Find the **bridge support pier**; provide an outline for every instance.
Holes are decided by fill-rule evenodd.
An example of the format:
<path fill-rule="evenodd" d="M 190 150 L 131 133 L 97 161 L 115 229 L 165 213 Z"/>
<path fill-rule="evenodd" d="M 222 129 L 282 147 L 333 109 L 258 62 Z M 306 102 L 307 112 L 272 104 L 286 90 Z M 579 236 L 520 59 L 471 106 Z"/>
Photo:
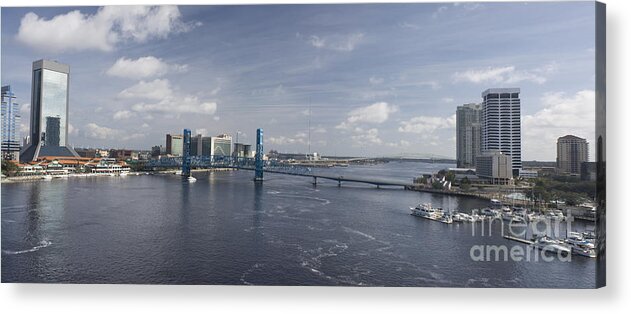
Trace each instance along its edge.
<path fill-rule="evenodd" d="M 255 157 L 255 174 L 254 181 L 263 181 L 264 166 L 263 155 L 264 155 L 263 148 L 263 129 L 259 128 L 257 131 L 256 152 Z"/>
<path fill-rule="evenodd" d="M 380 189 L 380 185 L 377 185 L 377 189 Z"/>
<path fill-rule="evenodd" d="M 338 187 L 341 187 L 342 183 L 341 185 L 341 180 L 338 180 Z"/>
<path fill-rule="evenodd" d="M 313 177 L 313 185 L 316 186 L 317 184 L 317 177 Z"/>

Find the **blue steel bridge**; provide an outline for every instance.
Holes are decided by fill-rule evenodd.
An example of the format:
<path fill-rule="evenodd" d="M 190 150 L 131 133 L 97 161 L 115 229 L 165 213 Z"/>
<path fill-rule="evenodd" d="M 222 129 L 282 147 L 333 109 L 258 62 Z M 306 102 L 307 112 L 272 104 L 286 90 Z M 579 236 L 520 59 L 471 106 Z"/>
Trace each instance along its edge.
<path fill-rule="evenodd" d="M 298 176 L 309 177 L 313 179 L 313 185 L 317 184 L 317 179 L 324 179 L 337 181 L 339 187 L 344 182 L 349 182 L 370 184 L 378 187 L 383 186 L 398 186 L 408 189 L 416 185 L 405 181 L 376 178 L 350 177 L 341 175 L 321 174 L 313 173 L 310 167 L 297 165 L 290 165 L 274 160 L 263 160 L 263 129 L 257 129 L 257 135 L 256 152 L 254 158 L 226 156 L 190 156 L 190 145 L 191 131 L 188 129 L 184 129 L 183 144 L 183 156 L 179 157 L 167 157 L 149 161 L 145 165 L 146 169 L 151 170 L 181 168 L 183 176 L 189 176 L 192 168 L 199 169 L 225 168 L 245 170 L 252 170 L 255 172 L 254 181 L 262 181 L 264 172 Z"/>

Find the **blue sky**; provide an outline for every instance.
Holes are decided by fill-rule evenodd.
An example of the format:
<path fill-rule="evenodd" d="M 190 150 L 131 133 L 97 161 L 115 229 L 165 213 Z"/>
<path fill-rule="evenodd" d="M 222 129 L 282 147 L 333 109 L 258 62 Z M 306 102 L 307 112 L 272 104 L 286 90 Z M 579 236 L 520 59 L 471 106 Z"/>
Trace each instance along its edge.
<path fill-rule="evenodd" d="M 265 129 L 265 148 L 288 152 L 307 152 L 309 108 L 311 106 L 311 150 L 326 154 L 384 156 L 402 155 L 455 157 L 455 108 L 460 104 L 481 101 L 480 92 L 492 87 L 520 87 L 522 91 L 522 159 L 555 160 L 556 138 L 571 133 L 594 141 L 594 2 L 395 4 L 214 6 L 2 8 L 2 85 L 11 84 L 23 108 L 22 130 L 27 134 L 32 61 L 46 57 L 71 65 L 69 142 L 75 146 L 145 148 L 164 143 L 164 134 L 187 128 L 209 135 L 240 132 L 240 141 L 253 143 L 256 127 Z"/>

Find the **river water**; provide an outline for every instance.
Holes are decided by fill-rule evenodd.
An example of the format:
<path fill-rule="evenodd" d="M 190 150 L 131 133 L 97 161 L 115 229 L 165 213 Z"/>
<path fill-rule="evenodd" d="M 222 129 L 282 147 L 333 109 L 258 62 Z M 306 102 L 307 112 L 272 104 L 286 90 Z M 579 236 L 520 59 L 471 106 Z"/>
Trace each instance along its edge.
<path fill-rule="evenodd" d="M 358 184 L 344 184 L 340 189 L 334 181 L 319 180 L 316 187 L 309 178 L 266 173 L 264 183 L 253 183 L 251 170 L 208 173 L 194 173 L 199 181 L 190 183 L 176 175 L 156 175 L 55 179 L 51 181 L 2 184 L 2 282 L 197 284 L 422 286 L 477 287 L 546 287 L 589 288 L 595 285 L 595 260 L 577 256 L 568 261 L 555 258 L 547 262 L 525 245 L 504 239 L 498 226 L 491 227 L 492 235 L 481 235 L 472 224 L 444 224 L 411 216 L 409 208 L 423 201 L 448 209 L 468 210 L 487 206 L 486 201 L 416 192 Z M 318 170 L 324 172 L 408 180 L 417 175 L 454 165 L 405 162 L 392 162 L 387 164 Z M 475 261 L 471 256 L 472 247 L 481 245 L 516 246 L 532 254 L 528 260 Z"/>

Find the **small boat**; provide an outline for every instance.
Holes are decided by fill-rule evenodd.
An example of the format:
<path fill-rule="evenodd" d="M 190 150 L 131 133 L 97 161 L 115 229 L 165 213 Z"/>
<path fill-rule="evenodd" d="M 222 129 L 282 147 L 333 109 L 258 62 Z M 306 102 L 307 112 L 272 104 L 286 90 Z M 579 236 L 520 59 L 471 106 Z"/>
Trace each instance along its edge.
<path fill-rule="evenodd" d="M 485 208 L 481 210 L 481 216 L 485 217 L 486 218 L 501 218 L 501 216 L 502 216 L 500 212 L 494 209 L 489 208 Z"/>
<path fill-rule="evenodd" d="M 450 224 L 454 223 L 452 218 L 451 215 L 443 215 L 442 217 L 437 220 L 441 222 L 443 223 Z"/>
<path fill-rule="evenodd" d="M 526 220 L 521 216 L 516 215 L 512 217 L 510 221 L 510 224 L 525 224 L 526 222 Z"/>
<path fill-rule="evenodd" d="M 198 180 L 194 177 L 192 176 L 188 176 L 190 177 L 187 177 L 188 182 L 195 182 Z"/>
<path fill-rule="evenodd" d="M 42 180 L 49 181 L 53 179 L 53 176 L 51 175 L 44 175 L 42 178 L 44 179 Z"/>

